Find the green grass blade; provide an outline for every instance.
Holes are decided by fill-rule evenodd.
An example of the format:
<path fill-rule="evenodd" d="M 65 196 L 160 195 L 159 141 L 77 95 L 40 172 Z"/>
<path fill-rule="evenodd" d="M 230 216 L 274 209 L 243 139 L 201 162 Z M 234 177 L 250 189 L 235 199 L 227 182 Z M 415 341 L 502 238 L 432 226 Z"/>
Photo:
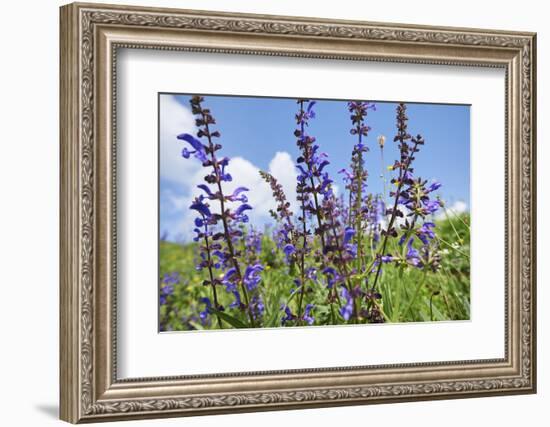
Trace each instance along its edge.
<path fill-rule="evenodd" d="M 220 317 L 220 318 L 234 327 L 240 329 L 247 328 L 251 327 L 240 320 L 222 311 L 214 310 L 212 310 L 212 313 Z"/>

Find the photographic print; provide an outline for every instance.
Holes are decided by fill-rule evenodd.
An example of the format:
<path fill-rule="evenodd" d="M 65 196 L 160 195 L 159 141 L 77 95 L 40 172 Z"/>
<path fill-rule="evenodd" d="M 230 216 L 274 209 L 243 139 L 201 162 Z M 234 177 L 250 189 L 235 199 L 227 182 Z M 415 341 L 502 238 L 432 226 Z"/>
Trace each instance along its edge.
<path fill-rule="evenodd" d="M 464 320 L 470 317 L 470 215 L 469 211 L 470 107 L 466 105 L 426 104 L 403 102 L 274 98 L 161 93 L 159 97 L 159 214 L 159 330 L 166 331 Z"/>
<path fill-rule="evenodd" d="M 537 393 L 536 247 L 536 34 L 531 32 L 460 28 L 238 13 L 75 3 L 60 8 L 60 302 L 60 419 L 74 423 L 203 415 Z"/>

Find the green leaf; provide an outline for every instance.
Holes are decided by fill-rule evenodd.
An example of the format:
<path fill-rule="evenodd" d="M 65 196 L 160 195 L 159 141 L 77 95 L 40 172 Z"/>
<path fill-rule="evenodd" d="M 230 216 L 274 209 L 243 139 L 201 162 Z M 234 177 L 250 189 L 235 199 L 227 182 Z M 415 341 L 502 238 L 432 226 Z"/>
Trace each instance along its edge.
<path fill-rule="evenodd" d="M 228 323 L 234 327 L 240 329 L 247 328 L 251 327 L 240 320 L 222 311 L 214 310 L 212 310 L 212 313 Z"/>

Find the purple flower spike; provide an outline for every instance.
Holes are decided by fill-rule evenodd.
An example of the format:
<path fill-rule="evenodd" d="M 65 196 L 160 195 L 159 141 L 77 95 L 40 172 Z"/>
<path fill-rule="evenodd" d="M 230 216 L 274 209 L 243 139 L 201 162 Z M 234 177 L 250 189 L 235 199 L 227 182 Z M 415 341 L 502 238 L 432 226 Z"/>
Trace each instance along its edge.
<path fill-rule="evenodd" d="M 196 235 L 193 240 L 199 243 L 199 258 L 195 268 L 199 270 L 207 270 L 208 275 L 202 284 L 212 287 L 213 305 L 219 309 L 221 306 L 217 300 L 216 286 L 224 285 L 227 292 L 232 293 L 236 299 L 230 307 L 236 307 L 242 311 L 247 311 L 250 326 L 254 327 L 258 326 L 255 321 L 263 309 L 258 296 L 247 293 L 256 288 L 260 280 L 259 272 L 264 268 L 255 261 L 261 251 L 261 236 L 253 236 L 251 241 L 239 225 L 248 221 L 248 216 L 244 213 L 253 208 L 247 204 L 247 196 L 243 193 L 249 190 L 244 187 L 238 187 L 229 195 L 224 194 L 223 184 L 233 179 L 227 169 L 230 159 L 219 155 L 218 151 L 222 149 L 222 145 L 215 140 L 221 136 L 219 131 L 213 129 L 216 122 L 209 108 L 203 106 L 204 97 L 200 96 L 192 96 L 190 102 L 197 129 L 196 137 L 187 133 L 178 134 L 177 139 L 187 142 L 194 151 L 183 148 L 182 156 L 187 159 L 192 154 L 202 162 L 202 167 L 208 170 L 203 183 L 197 186 L 204 193 L 194 199 L 189 209 L 197 211 L 199 215 L 194 222 Z M 212 213 L 210 205 L 205 200 L 216 201 L 215 213 Z M 241 202 L 240 207 L 231 206 L 235 202 Z M 244 255 L 240 248 L 242 242 L 245 247 Z M 208 305 L 202 317 L 206 317 L 208 313 Z M 221 321 L 218 317 L 218 325 L 223 328 Z M 221 278 L 219 273 L 214 270 L 222 270 Z M 245 303 L 241 303 L 241 296 Z"/>

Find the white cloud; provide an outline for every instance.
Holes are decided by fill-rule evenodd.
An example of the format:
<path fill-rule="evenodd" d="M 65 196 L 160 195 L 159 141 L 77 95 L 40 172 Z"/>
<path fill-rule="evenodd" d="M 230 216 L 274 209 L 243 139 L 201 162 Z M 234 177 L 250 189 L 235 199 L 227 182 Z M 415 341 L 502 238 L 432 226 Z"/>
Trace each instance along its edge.
<path fill-rule="evenodd" d="M 187 144 L 182 141 L 177 139 L 177 135 L 183 133 L 195 134 L 196 130 L 194 118 L 189 108 L 186 107 L 179 103 L 175 97 L 171 95 L 162 95 L 160 98 L 160 136 L 160 174 L 161 178 L 180 183 L 187 184 L 188 177 L 198 171 L 201 166 L 197 161 L 185 161 L 181 155 L 181 151 Z"/>
<path fill-rule="evenodd" d="M 276 208 L 276 204 L 269 186 L 261 177 L 259 173 L 260 169 L 250 161 L 242 157 L 233 157 L 225 171 L 232 175 L 233 181 L 223 183 L 223 194 L 230 194 L 238 187 L 245 187 L 251 190 L 246 193 L 248 202 L 254 209 L 247 212 L 251 224 L 261 227 L 271 221 L 269 211 Z M 192 237 L 193 221 L 196 213 L 188 208 L 193 198 L 202 193 L 196 186 L 204 183 L 205 172 L 199 168 L 192 175 L 188 175 L 186 180 L 186 196 L 178 196 L 172 192 L 168 191 L 164 194 L 165 198 L 169 203 L 171 209 L 177 210 L 181 213 L 180 220 L 175 224 L 171 233 L 172 236 L 181 235 L 185 241 Z M 295 187 L 297 174 L 290 154 L 283 152 L 277 152 L 269 164 L 269 172 L 280 182 L 291 205 L 295 205 L 296 193 Z M 211 210 L 219 213 L 219 205 L 215 202 L 211 202 Z"/>
<path fill-rule="evenodd" d="M 161 192 L 161 200 L 164 202 L 161 209 L 166 209 L 167 213 L 171 213 L 178 212 L 186 208 L 190 205 L 190 200 L 191 200 L 189 196 L 182 196 L 178 194 L 174 191 L 170 189 L 163 189 Z"/>

